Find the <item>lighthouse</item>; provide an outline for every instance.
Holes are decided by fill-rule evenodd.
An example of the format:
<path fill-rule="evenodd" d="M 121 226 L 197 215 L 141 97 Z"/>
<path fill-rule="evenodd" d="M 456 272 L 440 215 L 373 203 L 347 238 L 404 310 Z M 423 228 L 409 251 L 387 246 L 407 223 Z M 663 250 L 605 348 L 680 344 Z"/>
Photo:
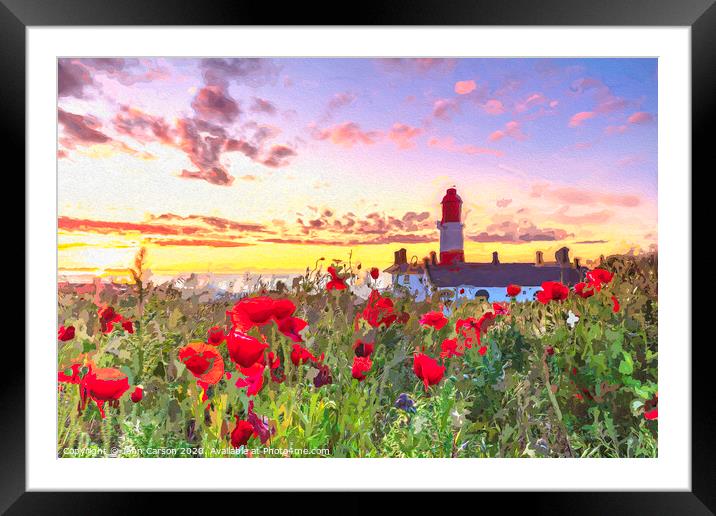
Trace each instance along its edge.
<path fill-rule="evenodd" d="M 437 224 L 440 234 L 440 265 L 449 265 L 455 263 L 464 262 L 463 237 L 463 225 L 461 221 L 461 211 L 462 201 L 455 188 L 449 188 L 446 193 L 441 202 L 442 206 L 442 218 Z"/>

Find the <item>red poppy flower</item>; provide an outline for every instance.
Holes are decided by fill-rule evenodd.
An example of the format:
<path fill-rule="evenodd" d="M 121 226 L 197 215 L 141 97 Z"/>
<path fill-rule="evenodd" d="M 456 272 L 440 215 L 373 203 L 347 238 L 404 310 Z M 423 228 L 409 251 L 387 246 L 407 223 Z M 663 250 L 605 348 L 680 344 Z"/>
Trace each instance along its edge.
<path fill-rule="evenodd" d="M 590 286 L 594 287 L 598 291 L 600 291 L 603 285 L 610 283 L 613 278 L 613 274 L 609 271 L 602 269 L 598 268 L 587 272 L 586 274 L 586 278 Z"/>
<path fill-rule="evenodd" d="M 414 355 L 414 363 L 413 368 L 414 372 L 419 379 L 422 380 L 426 391 L 430 385 L 435 385 L 439 383 L 443 377 L 445 369 L 445 366 L 439 366 L 436 360 L 422 353 L 418 353 Z"/>
<path fill-rule="evenodd" d="M 445 339 L 441 344 L 441 349 L 440 358 L 458 357 L 463 355 L 462 351 L 458 349 L 459 344 L 457 338 L 453 339 Z"/>
<path fill-rule="evenodd" d="M 407 312 L 402 312 L 397 315 L 396 322 L 400 324 L 406 324 L 409 320 L 411 315 Z"/>
<path fill-rule="evenodd" d="M 377 280 L 379 278 L 380 272 L 378 268 L 374 267 L 370 269 L 370 276 L 375 280 Z"/>
<path fill-rule="evenodd" d="M 141 386 L 137 386 L 133 392 L 131 394 L 130 398 L 132 402 L 136 403 L 140 402 L 143 398 L 143 389 Z"/>
<path fill-rule="evenodd" d="M 456 322 L 455 332 L 464 340 L 466 348 L 471 348 L 471 343 L 476 338 L 479 342 L 480 323 L 477 319 L 470 317 L 465 319 L 458 319 Z"/>
<path fill-rule="evenodd" d="M 363 311 L 359 316 L 363 318 L 370 326 L 376 328 L 385 323 L 386 328 L 393 324 L 397 318 L 397 314 L 394 313 L 393 301 L 389 298 L 381 296 L 377 290 L 372 290 L 365 307 Z"/>
<path fill-rule="evenodd" d="M 254 403 L 252 399 L 249 404 L 247 420 L 251 425 L 253 427 L 254 433 L 264 445 L 270 440 L 271 435 L 275 433 L 275 427 L 269 426 L 267 417 L 257 415 L 254 411 Z"/>
<path fill-rule="evenodd" d="M 226 341 L 226 336 L 223 329 L 217 326 L 214 326 L 208 330 L 208 336 L 207 343 L 211 345 L 216 346 L 220 345 L 225 339 Z"/>
<path fill-rule="evenodd" d="M 492 305 L 495 315 L 509 315 L 509 309 L 506 303 L 493 303 Z"/>
<path fill-rule="evenodd" d="M 235 416 L 236 421 L 236 425 L 234 429 L 231 433 L 231 443 L 233 448 L 239 448 L 246 445 L 251 437 L 255 434 L 254 428 L 252 424 L 245 420 L 240 420 L 238 415 Z"/>
<path fill-rule="evenodd" d="M 542 290 L 537 293 L 537 300 L 543 304 L 547 304 L 551 301 L 563 301 L 568 297 L 569 291 L 568 287 L 559 282 L 552 281 L 542 282 Z"/>
<path fill-rule="evenodd" d="M 131 334 L 135 333 L 134 332 L 134 328 L 133 323 L 131 320 L 127 319 L 123 319 L 121 323 L 123 329 L 127 332 Z"/>
<path fill-rule="evenodd" d="M 510 297 L 516 297 L 521 291 L 521 287 L 517 285 L 513 284 L 511 284 L 507 286 L 507 295 Z"/>
<path fill-rule="evenodd" d="M 424 314 L 418 321 L 424 326 L 430 326 L 438 330 L 442 329 L 448 322 L 448 320 L 442 312 L 435 311 L 431 311 Z"/>
<path fill-rule="evenodd" d="M 294 342 L 303 342 L 303 338 L 300 333 L 308 324 L 305 320 L 294 317 L 287 317 L 278 321 L 278 328 L 281 333 L 286 336 Z"/>
<path fill-rule="evenodd" d="M 365 380 L 367 372 L 372 368 L 372 360 L 368 357 L 363 357 L 355 356 L 354 359 L 352 368 L 351 373 L 353 378 L 359 381 Z"/>
<path fill-rule="evenodd" d="M 80 371 L 82 364 L 77 363 L 62 371 L 58 371 L 58 382 L 66 383 L 79 384 L 81 383 Z"/>
<path fill-rule="evenodd" d="M 654 420 L 658 419 L 658 408 L 654 408 L 654 409 L 644 412 L 644 416 L 646 420 Z"/>
<path fill-rule="evenodd" d="M 355 356 L 360 357 L 370 357 L 374 349 L 374 343 L 369 342 L 365 342 L 358 338 L 354 343 L 353 348 Z"/>
<path fill-rule="evenodd" d="M 114 328 L 114 323 L 121 321 L 122 316 L 116 312 L 111 306 L 107 306 L 98 308 L 98 315 L 101 327 L 101 331 L 104 333 L 111 333 Z"/>
<path fill-rule="evenodd" d="M 241 299 L 230 311 L 227 311 L 227 315 L 229 315 L 234 326 L 244 331 L 246 331 L 256 326 L 263 326 L 269 323 L 272 319 L 274 315 L 274 299 L 264 296 L 248 298 Z"/>
<path fill-rule="evenodd" d="M 262 342 L 255 338 L 244 333 L 237 328 L 233 328 L 227 336 L 227 347 L 231 358 L 234 362 L 242 367 L 250 367 L 260 359 L 268 346 L 268 344 Z"/>
<path fill-rule="evenodd" d="M 279 299 L 273 301 L 273 316 L 276 321 L 279 321 L 293 315 L 296 309 L 296 307 L 294 303 L 288 299 Z"/>
<path fill-rule="evenodd" d="M 478 353 L 482 356 L 484 356 L 486 354 L 487 350 L 487 346 L 484 346 L 484 345 L 479 348 L 478 349 Z"/>
<path fill-rule="evenodd" d="M 285 374 L 283 369 L 281 366 L 281 362 L 279 358 L 273 352 L 269 352 L 267 356 L 268 360 L 270 376 L 271 376 L 271 380 L 277 383 L 281 383 L 286 379 Z"/>
<path fill-rule="evenodd" d="M 615 313 L 619 312 L 620 308 L 620 304 L 616 296 L 611 296 L 612 304 L 613 302 L 613 307 L 612 309 L 614 313 Z"/>
<path fill-rule="evenodd" d="M 192 342 L 179 349 L 179 359 L 186 367 L 197 379 L 200 384 L 205 390 L 207 386 L 217 384 L 224 374 L 224 362 L 222 356 L 215 347 L 203 342 Z"/>
<path fill-rule="evenodd" d="M 331 266 L 326 269 L 330 275 L 332 279 L 326 285 L 326 289 L 329 290 L 335 289 L 336 290 L 343 290 L 347 288 L 347 286 L 344 279 L 337 275 L 336 267 Z"/>
<path fill-rule="evenodd" d="M 315 387 L 319 388 L 325 385 L 332 384 L 333 381 L 330 369 L 327 365 L 323 364 L 318 367 L 318 372 L 314 378 L 313 381 Z"/>
<path fill-rule="evenodd" d="M 550 356 L 554 355 L 554 348 L 551 346 L 547 346 L 545 349 L 546 355 Z"/>
<path fill-rule="evenodd" d="M 265 367 L 265 365 L 258 362 L 247 368 L 243 367 L 240 368 L 240 371 L 246 378 L 238 378 L 235 384 L 237 388 L 248 387 L 246 394 L 249 396 L 254 396 L 263 388 L 263 374 Z"/>
<path fill-rule="evenodd" d="M 70 326 L 66 327 L 62 325 L 58 327 L 58 340 L 63 341 L 67 341 L 72 340 L 75 336 L 75 330 L 74 326 Z"/>
<path fill-rule="evenodd" d="M 318 363 L 323 361 L 324 356 L 323 354 L 318 358 L 313 355 L 308 349 L 298 344 L 294 344 L 290 356 L 292 362 L 295 366 L 299 366 L 302 363 L 311 362 Z"/>
<path fill-rule="evenodd" d="M 116 368 L 107 368 L 93 369 L 91 366 L 89 370 L 82 380 L 80 388 L 81 389 L 82 407 L 85 407 L 88 399 L 94 400 L 98 407 L 101 417 L 105 418 L 104 403 L 109 402 L 115 406 L 121 397 L 129 388 L 128 377 Z"/>
<path fill-rule="evenodd" d="M 580 282 L 575 285 L 574 289 L 576 294 L 585 299 L 593 296 L 595 292 L 593 287 L 588 286 L 588 284 L 584 282 Z"/>

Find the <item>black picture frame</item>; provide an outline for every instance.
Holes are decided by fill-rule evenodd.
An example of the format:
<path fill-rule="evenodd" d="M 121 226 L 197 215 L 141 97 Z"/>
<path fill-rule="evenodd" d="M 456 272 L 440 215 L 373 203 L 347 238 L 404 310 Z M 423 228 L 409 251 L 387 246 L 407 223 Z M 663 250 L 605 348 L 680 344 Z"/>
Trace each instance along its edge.
<path fill-rule="evenodd" d="M 136 25 L 419 25 L 691 26 L 692 120 L 692 168 L 706 169 L 716 158 L 708 129 L 714 114 L 716 83 L 716 0 L 454 0 L 445 3 L 434 0 L 391 1 L 382 4 L 321 2 L 285 4 L 233 1 L 157 0 L 0 0 L 0 65 L 3 80 L 0 123 L 0 144 L 7 155 L 25 156 L 25 91 L 26 28 L 33 26 Z M 700 342 L 701 346 L 692 346 L 692 335 L 684 335 L 683 342 L 666 344 L 692 348 L 692 488 L 691 492 L 499 493 L 470 495 L 476 511 L 487 506 L 485 497 L 512 510 L 523 504 L 526 511 L 559 514 L 711 514 L 716 512 L 716 453 L 713 438 L 716 434 L 713 412 L 711 340 Z M 149 510 L 148 496 L 158 497 L 163 511 L 169 512 L 178 507 L 183 513 L 195 507 L 207 509 L 216 502 L 206 493 L 165 493 L 161 494 L 25 492 L 25 358 L 18 353 L 13 359 L 13 367 L 3 366 L 3 385 L 0 391 L 0 435 L 3 448 L 0 457 L 0 510 L 12 514 L 119 514 L 142 513 Z M 340 510 L 319 496 L 292 494 L 286 496 L 266 495 L 249 496 L 238 494 L 242 510 L 283 511 L 301 505 L 312 511 Z M 358 493 L 347 494 L 340 504 L 364 513 L 375 502 Z M 401 496 L 401 511 L 419 510 L 424 497 L 416 494 Z M 27 306 L 26 323 L 31 325 L 32 307 Z M 687 178 L 693 177 L 692 171 L 683 171 Z"/>

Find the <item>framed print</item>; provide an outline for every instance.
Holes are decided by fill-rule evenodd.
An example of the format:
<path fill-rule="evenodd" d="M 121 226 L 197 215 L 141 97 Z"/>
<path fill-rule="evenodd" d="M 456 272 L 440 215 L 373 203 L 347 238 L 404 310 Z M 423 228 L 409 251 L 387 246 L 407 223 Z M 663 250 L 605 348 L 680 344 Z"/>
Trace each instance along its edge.
<path fill-rule="evenodd" d="M 712 111 L 715 8 L 710 3 L 629 5 L 550 2 L 506 9 L 490 2 L 439 7 L 424 1 L 407 8 L 366 6 L 345 26 L 253 10 L 249 20 L 233 5 L 174 9 L 160 2 L 140 7 L 66 1 L 59 4 L 4 2 L 2 9 L 8 100 L 25 94 L 26 106 L 6 101 L 5 141 L 20 149 L 25 128 L 27 200 L 26 334 L 24 375 L 15 361 L 3 399 L 9 420 L 23 423 L 7 427 L 2 507 L 19 514 L 43 509 L 133 511 L 140 499 L 91 491 L 533 491 L 516 499 L 540 510 L 707 513 L 716 506 L 706 378 L 710 352 L 691 343 L 691 168 L 706 156 L 704 128 Z"/>

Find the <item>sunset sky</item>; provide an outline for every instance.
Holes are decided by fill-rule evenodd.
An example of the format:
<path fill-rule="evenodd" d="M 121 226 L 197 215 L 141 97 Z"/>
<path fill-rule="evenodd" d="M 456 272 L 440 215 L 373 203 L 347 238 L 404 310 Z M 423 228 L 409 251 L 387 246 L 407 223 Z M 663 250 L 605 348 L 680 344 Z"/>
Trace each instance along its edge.
<path fill-rule="evenodd" d="M 496 249 L 502 261 L 532 261 L 538 248 L 549 258 L 563 245 L 585 261 L 606 254 L 655 249 L 657 242 L 657 61 L 653 59 L 254 59 L 134 59 L 60 59 L 58 69 L 59 273 L 80 272 L 105 275 L 129 266 L 138 247 L 145 246 L 151 271 L 163 274 L 190 272 L 301 271 L 321 257 L 345 259 L 352 250 L 354 262 L 383 268 L 392 263 L 393 251 L 403 246 L 418 259 L 439 248 L 436 222 L 445 188 L 455 185 L 463 201 L 466 260 L 488 262 Z"/>

